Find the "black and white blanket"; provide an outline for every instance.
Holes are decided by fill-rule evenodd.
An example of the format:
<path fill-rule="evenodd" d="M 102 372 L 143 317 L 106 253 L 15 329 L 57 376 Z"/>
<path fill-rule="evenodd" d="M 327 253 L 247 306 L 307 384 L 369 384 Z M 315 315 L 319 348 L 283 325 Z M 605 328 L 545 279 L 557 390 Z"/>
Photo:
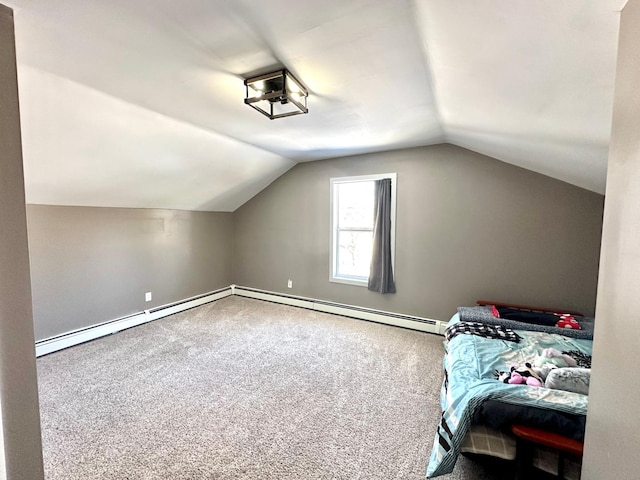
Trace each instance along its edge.
<path fill-rule="evenodd" d="M 475 335 L 487 338 L 498 339 L 509 341 L 517 343 L 520 342 L 521 337 L 515 333 L 512 329 L 502 326 L 490 325 L 478 322 L 461 321 L 451 325 L 445 330 L 445 338 L 449 341 L 457 335 L 462 334 Z"/>

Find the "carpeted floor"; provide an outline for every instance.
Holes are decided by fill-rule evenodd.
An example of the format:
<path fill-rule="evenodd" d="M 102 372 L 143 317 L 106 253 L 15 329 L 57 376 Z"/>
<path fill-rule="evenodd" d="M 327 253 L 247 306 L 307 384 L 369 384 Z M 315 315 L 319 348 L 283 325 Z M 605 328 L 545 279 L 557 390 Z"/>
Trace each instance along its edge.
<path fill-rule="evenodd" d="M 440 411 L 438 398 L 441 379 L 442 337 L 418 332 L 239 297 L 231 297 L 38 359 L 38 367 L 45 466 L 47 480 L 142 479 L 423 479 Z M 453 474 L 440 477 L 444 480 L 476 480 L 500 478 L 496 472 L 461 457 Z"/>

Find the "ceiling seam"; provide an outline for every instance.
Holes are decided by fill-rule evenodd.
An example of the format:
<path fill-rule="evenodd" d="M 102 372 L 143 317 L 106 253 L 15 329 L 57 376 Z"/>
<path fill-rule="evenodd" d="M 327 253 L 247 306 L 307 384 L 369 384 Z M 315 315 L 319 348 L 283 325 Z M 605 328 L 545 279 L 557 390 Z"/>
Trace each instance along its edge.
<path fill-rule="evenodd" d="M 446 125 L 442 117 L 439 99 L 437 91 L 437 87 L 428 49 L 428 44 L 426 36 L 418 21 L 418 17 L 419 13 L 417 5 L 417 0 L 408 0 L 412 14 L 412 21 L 418 37 L 426 70 L 430 85 L 430 90 L 437 118 L 442 134 L 443 143 L 449 143 L 449 138 Z"/>

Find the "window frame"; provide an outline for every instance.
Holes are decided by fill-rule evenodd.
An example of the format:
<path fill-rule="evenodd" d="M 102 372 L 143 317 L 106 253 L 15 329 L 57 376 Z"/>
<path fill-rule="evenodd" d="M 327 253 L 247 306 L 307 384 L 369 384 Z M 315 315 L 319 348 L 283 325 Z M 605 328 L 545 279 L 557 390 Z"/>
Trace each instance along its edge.
<path fill-rule="evenodd" d="M 380 174 L 361 175 L 330 178 L 330 262 L 329 281 L 335 283 L 339 283 L 358 286 L 368 286 L 368 276 L 365 278 L 346 275 L 339 275 L 337 271 L 338 249 L 338 208 L 339 206 L 337 196 L 338 189 L 333 187 L 337 184 L 361 182 L 379 180 L 385 178 L 391 179 L 391 248 L 392 266 L 395 273 L 396 209 L 397 173 L 384 173 Z"/>

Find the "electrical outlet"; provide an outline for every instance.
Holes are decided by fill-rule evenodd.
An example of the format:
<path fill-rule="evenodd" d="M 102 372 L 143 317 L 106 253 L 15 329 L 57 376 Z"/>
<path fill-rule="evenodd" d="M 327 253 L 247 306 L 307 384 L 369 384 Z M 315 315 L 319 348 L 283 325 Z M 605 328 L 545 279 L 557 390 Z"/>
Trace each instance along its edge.
<path fill-rule="evenodd" d="M 146 292 L 145 295 L 145 301 L 148 302 L 152 300 L 152 292 Z"/>
<path fill-rule="evenodd" d="M 293 283 L 291 279 L 289 279 L 287 283 L 287 287 L 290 288 L 292 288 L 293 284 Z"/>

